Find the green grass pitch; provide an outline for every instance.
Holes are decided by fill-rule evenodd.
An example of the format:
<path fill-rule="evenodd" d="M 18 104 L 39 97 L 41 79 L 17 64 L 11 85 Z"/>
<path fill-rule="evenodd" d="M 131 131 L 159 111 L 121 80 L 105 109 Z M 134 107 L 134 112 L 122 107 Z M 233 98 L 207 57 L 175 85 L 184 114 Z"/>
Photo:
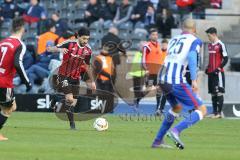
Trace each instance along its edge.
<path fill-rule="evenodd" d="M 159 160 L 240 160 L 240 120 L 230 120 L 224 119 L 218 120 L 206 119 L 202 121 L 197 125 L 183 132 L 181 137 L 185 145 L 185 150 L 171 149 L 173 150 L 162 149 L 151 149 L 150 146 L 161 123 L 160 121 L 147 121 L 143 122 L 135 121 L 123 121 L 118 116 L 108 115 L 105 116 L 109 122 L 109 129 L 104 132 L 98 132 L 93 129 L 92 125 L 94 120 L 83 122 L 77 122 L 78 131 L 73 131 L 69 130 L 68 123 L 60 120 L 52 113 L 28 113 L 16 112 L 9 119 L 6 125 L 0 132 L 9 138 L 9 140 L 0 142 L 0 160 Z M 167 139 L 168 144 L 173 143 Z"/>

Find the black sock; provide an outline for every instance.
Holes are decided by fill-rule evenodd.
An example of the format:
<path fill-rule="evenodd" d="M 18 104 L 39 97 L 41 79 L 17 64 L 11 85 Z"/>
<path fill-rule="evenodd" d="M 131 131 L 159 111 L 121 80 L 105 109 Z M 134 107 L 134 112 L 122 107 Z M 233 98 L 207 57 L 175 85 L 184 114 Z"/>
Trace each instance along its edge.
<path fill-rule="evenodd" d="M 4 116 L 1 112 L 0 115 L 0 128 L 1 130 L 3 126 L 6 122 L 8 118 L 9 117 Z"/>
<path fill-rule="evenodd" d="M 221 114 L 223 106 L 224 98 L 222 94 L 221 96 L 218 96 L 217 98 L 218 102 L 218 106 L 217 104 L 218 107 L 218 111 L 217 109 L 218 114 Z"/>
<path fill-rule="evenodd" d="M 68 119 L 70 123 L 70 125 L 74 123 L 74 108 L 71 106 L 65 105 L 66 109 L 66 112 Z"/>
<path fill-rule="evenodd" d="M 134 104 L 139 105 L 139 103 L 141 99 L 142 98 L 137 98 L 134 100 Z"/>
<path fill-rule="evenodd" d="M 218 104 L 217 96 L 213 95 L 212 96 L 212 100 L 213 110 L 213 114 L 215 114 L 215 116 L 218 112 L 218 106 L 217 102 Z"/>
<path fill-rule="evenodd" d="M 157 93 L 156 96 L 157 105 L 156 106 L 156 110 L 160 109 L 159 108 L 160 103 L 161 95 Z"/>
<path fill-rule="evenodd" d="M 160 109 L 161 111 L 164 110 L 164 107 L 166 103 L 166 98 L 163 94 L 161 98 Z"/>

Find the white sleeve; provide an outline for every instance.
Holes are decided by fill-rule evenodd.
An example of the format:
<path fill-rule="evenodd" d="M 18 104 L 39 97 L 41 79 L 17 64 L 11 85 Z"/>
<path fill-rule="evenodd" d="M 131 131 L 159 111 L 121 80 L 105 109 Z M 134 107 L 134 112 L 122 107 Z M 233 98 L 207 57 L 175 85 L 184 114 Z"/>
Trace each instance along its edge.
<path fill-rule="evenodd" d="M 228 54 L 224 43 L 220 42 L 222 49 L 222 53 L 223 57 L 229 56 L 228 55 Z"/>

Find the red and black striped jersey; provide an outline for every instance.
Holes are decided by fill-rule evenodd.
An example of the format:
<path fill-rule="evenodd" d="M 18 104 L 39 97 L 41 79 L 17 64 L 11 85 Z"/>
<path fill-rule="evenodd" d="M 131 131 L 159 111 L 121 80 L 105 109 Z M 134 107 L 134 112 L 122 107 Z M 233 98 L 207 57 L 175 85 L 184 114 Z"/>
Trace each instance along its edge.
<path fill-rule="evenodd" d="M 210 43 L 208 46 L 209 56 L 209 62 L 207 72 L 209 73 L 214 72 L 218 67 L 219 69 L 221 65 L 223 60 L 223 57 L 226 57 L 228 55 L 227 52 L 225 45 L 219 40 L 218 41 L 214 43 Z M 222 67 L 221 72 L 223 72 L 224 71 Z"/>
<path fill-rule="evenodd" d="M 68 53 L 64 54 L 62 63 L 59 69 L 58 74 L 63 75 L 61 76 L 69 77 L 73 79 L 80 79 L 80 72 L 81 74 L 83 67 L 81 67 L 85 64 L 89 65 L 92 53 L 92 51 L 89 45 L 88 44 L 83 47 L 81 47 L 77 40 L 68 40 L 56 46 L 59 48 L 64 48 L 68 49 Z"/>
<path fill-rule="evenodd" d="M 7 38 L 6 38 L 1 41 L 0 42 L 0 88 L 13 88 L 13 79 L 17 71 L 21 79 L 25 84 L 30 82 L 29 81 L 29 80 L 23 66 L 22 59 L 23 61 L 23 57 L 26 51 L 26 46 L 19 38 L 11 36 Z"/>

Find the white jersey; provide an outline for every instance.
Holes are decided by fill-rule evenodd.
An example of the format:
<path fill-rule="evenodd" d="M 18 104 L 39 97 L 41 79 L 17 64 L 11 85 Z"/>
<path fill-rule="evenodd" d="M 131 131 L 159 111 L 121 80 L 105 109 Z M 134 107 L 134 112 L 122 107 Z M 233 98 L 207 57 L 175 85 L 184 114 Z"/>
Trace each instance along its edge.
<path fill-rule="evenodd" d="M 167 57 L 166 57 L 164 62 L 164 66 L 159 73 L 160 83 L 177 84 L 186 83 L 185 72 L 186 68 L 188 65 L 188 55 L 191 51 L 195 51 L 199 54 L 202 43 L 200 39 L 191 34 L 182 34 L 177 36 L 176 36 L 169 41 L 167 52 Z"/>

